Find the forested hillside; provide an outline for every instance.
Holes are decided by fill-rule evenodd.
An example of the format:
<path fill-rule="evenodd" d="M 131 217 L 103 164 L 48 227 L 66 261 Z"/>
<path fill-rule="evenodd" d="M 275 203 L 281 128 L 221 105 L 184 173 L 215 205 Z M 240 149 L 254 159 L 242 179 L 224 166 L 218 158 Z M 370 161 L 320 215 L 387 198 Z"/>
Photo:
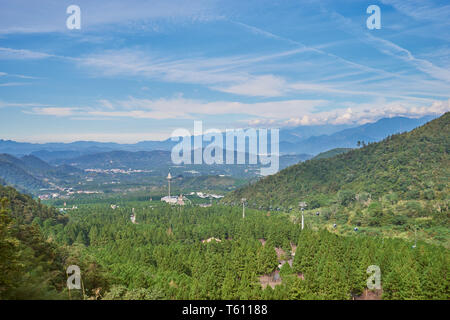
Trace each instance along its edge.
<path fill-rule="evenodd" d="M 369 193 L 375 199 L 390 193 L 401 199 L 447 198 L 449 193 L 448 184 L 450 176 L 450 163 L 448 153 L 450 149 L 450 112 L 431 122 L 410 132 L 391 136 L 381 142 L 370 144 L 363 148 L 354 150 L 328 159 L 312 160 L 287 168 L 275 175 L 267 177 L 255 184 L 236 191 L 229 196 L 228 200 L 238 200 L 243 197 L 267 206 L 271 204 L 297 205 L 299 201 L 311 201 L 325 196 L 332 198 L 340 191 L 350 191 L 354 193 Z"/>
<path fill-rule="evenodd" d="M 62 259 L 57 246 L 49 242 L 44 238 L 38 225 L 42 221 L 49 221 L 49 223 L 64 223 L 66 219 L 59 216 L 54 210 L 33 201 L 30 197 L 21 194 L 12 188 L 0 186 L 0 267 L 0 299 L 39 299 L 58 298 L 63 288 L 64 274 Z"/>
<path fill-rule="evenodd" d="M 449 204 L 449 193 L 450 163 L 448 153 L 450 149 L 450 112 L 441 117 L 407 133 L 391 136 L 381 142 L 368 145 L 331 158 L 311 160 L 285 169 L 275 175 L 267 177 L 247 187 L 239 189 L 225 197 L 224 203 L 239 204 L 241 198 L 246 198 L 250 206 L 263 209 L 274 209 L 287 211 L 298 210 L 299 201 L 307 202 L 307 209 L 321 210 L 321 218 L 324 222 L 358 226 L 378 226 L 392 225 L 400 232 L 408 232 L 408 225 L 428 230 L 426 236 L 443 242 L 448 246 Z"/>
<path fill-rule="evenodd" d="M 59 228 L 63 229 L 69 218 L 59 213 L 55 210 L 36 202 L 28 196 L 19 193 L 13 188 L 0 186 L 0 299 L 67 299 L 65 270 L 69 265 L 74 264 L 86 266 L 94 263 L 86 258 L 81 258 L 76 248 L 70 248 L 56 243 L 42 233 L 42 226 Z M 89 276 L 85 279 L 89 284 Z"/>
<path fill-rule="evenodd" d="M 19 166 L 20 160 L 12 156 L 5 154 L 0 154 L 0 177 L 4 182 L 17 188 L 22 191 L 28 192 L 32 190 L 39 190 L 37 189 L 48 187 L 48 184 L 40 179 L 34 176 L 22 166 L 20 164 Z"/>
<path fill-rule="evenodd" d="M 4 184 L 12 186 L 23 192 L 34 194 L 41 189 L 51 187 L 51 182 L 64 184 L 69 180 L 79 177 L 83 172 L 76 168 L 68 165 L 54 166 L 50 165 L 44 161 L 36 157 L 31 155 L 18 158 L 8 154 L 0 154 L 0 177 L 4 182 Z"/>

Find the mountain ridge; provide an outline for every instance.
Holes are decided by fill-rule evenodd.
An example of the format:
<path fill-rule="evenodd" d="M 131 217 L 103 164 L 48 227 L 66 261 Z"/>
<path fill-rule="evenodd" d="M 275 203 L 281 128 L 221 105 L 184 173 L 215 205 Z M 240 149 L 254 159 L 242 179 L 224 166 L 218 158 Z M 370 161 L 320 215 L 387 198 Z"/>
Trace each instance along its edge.
<path fill-rule="evenodd" d="M 408 131 L 433 119 L 436 116 L 427 116 L 419 118 L 396 117 L 379 119 L 378 121 L 357 126 L 341 125 L 300 126 L 280 129 L 280 154 L 310 154 L 315 155 L 321 152 L 336 148 L 354 148 L 357 141 L 373 142 L 378 141 L 391 134 Z M 46 161 L 72 158 L 76 156 L 121 150 L 134 152 L 143 151 L 153 151 L 158 150 L 169 151 L 178 143 L 168 139 L 161 141 L 141 141 L 134 144 L 123 144 L 111 142 L 83 141 L 77 141 L 69 143 L 28 143 L 0 139 L 0 153 L 6 153 L 18 156 L 28 155 L 32 154 Z"/>
<path fill-rule="evenodd" d="M 223 201 L 230 202 L 235 202 L 242 198 L 247 198 L 266 207 L 273 205 L 297 206 L 298 201 L 305 201 L 316 202 L 320 205 L 325 205 L 324 197 L 334 199 L 339 192 L 350 190 L 354 193 L 366 192 L 375 197 L 392 192 L 397 193 L 400 198 L 422 198 L 427 189 L 436 196 L 448 194 L 448 181 L 450 177 L 448 152 L 450 151 L 449 138 L 450 112 L 440 117 L 407 133 L 392 135 L 380 142 L 370 143 L 361 149 L 357 149 L 326 159 L 309 160 L 287 168 L 274 175 L 266 177 L 248 187 L 239 189 L 226 197 Z"/>

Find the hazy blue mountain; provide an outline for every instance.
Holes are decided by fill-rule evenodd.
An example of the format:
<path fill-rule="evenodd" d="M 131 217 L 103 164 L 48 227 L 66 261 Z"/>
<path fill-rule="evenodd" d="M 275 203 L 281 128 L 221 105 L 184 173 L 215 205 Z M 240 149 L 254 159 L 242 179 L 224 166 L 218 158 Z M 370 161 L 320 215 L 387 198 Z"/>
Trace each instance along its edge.
<path fill-rule="evenodd" d="M 101 169 L 106 170 L 110 169 L 137 170 L 147 170 L 160 171 L 165 173 L 171 167 L 177 167 L 172 163 L 171 156 L 171 152 L 160 150 L 155 151 L 140 151 L 136 152 L 124 151 L 115 151 L 103 153 L 85 155 L 69 159 L 62 159 L 52 162 L 56 164 L 63 164 L 73 166 L 82 169 Z M 205 164 L 201 165 L 182 165 L 184 170 L 200 170 L 204 173 L 210 174 L 209 170 L 219 170 L 222 174 L 220 167 L 234 167 L 245 170 L 246 167 L 255 167 L 258 165 L 249 165 L 248 154 L 245 154 L 247 164 L 241 165 L 209 165 Z M 280 157 L 279 161 L 280 169 L 312 158 L 313 156 L 306 154 L 286 155 Z M 224 153 L 223 158 L 225 162 L 226 157 Z M 235 160 L 238 158 L 235 152 Z"/>
<path fill-rule="evenodd" d="M 19 158 L 8 154 L 0 154 L 0 179 L 2 179 L 4 185 L 10 185 L 15 187 L 22 191 L 29 193 L 33 193 L 40 189 L 49 187 L 51 182 L 57 183 L 64 182 L 68 180 L 72 181 L 85 173 L 82 170 L 68 165 L 53 166 L 34 156 L 30 155 Z"/>
<path fill-rule="evenodd" d="M 132 172 L 132 179 L 149 175 L 163 177 L 170 171 L 174 175 L 191 176 L 222 175 L 246 179 L 258 177 L 260 172 L 260 164 L 248 164 L 248 154 L 246 154 L 246 164 L 240 165 L 213 165 L 199 164 L 173 165 L 170 151 L 155 150 L 156 151 L 140 151 L 136 152 L 124 151 L 115 151 L 87 154 L 69 159 L 53 160 L 50 164 L 33 155 L 27 155 L 19 158 L 8 154 L 0 154 L 0 178 L 3 184 L 13 186 L 24 192 L 36 194 L 42 189 L 54 189 L 58 187 L 72 186 L 85 179 L 90 173 L 83 170 L 88 169 L 101 169 L 95 175 L 101 175 L 105 178 L 112 172 L 116 178 L 127 179 L 128 174 Z M 280 169 L 290 166 L 311 158 L 311 155 L 287 155 L 280 158 Z M 122 175 L 118 172 L 110 169 L 123 169 Z"/>
<path fill-rule="evenodd" d="M 169 151 L 176 143 L 169 139 L 164 141 L 144 141 L 132 144 L 107 143 L 91 141 L 81 141 L 70 143 L 47 143 L 41 144 L 17 142 L 9 140 L 0 140 L 0 152 L 10 154 L 17 156 L 29 155 L 33 155 L 43 160 L 48 161 L 73 158 L 85 155 L 92 154 L 115 151 L 143 151 L 164 150 Z"/>
<path fill-rule="evenodd" d="M 103 152 L 114 150 L 120 148 L 120 144 L 113 143 L 91 142 L 80 141 L 71 143 L 45 143 L 41 144 L 31 143 L 17 142 L 9 140 L 0 140 L 0 152 L 14 155 L 19 156 L 31 154 L 34 152 L 43 151 L 51 152 L 60 151 L 78 151 L 94 153 Z"/>
<path fill-rule="evenodd" d="M 65 185 L 84 175 L 84 169 L 107 169 L 140 170 L 151 171 L 151 175 L 161 176 L 168 171 L 178 174 L 211 175 L 226 175 L 243 178 L 256 177 L 260 174 L 260 164 L 250 165 L 246 154 L 246 165 L 186 165 L 176 166 L 172 163 L 170 151 L 173 145 L 177 143 L 170 140 L 162 141 L 145 141 L 134 144 L 124 144 L 81 141 L 67 144 L 61 143 L 35 144 L 0 140 L 0 153 L 4 150 L 14 150 L 13 155 L 5 154 L 0 154 L 0 178 L 8 184 L 15 186 L 19 189 L 29 192 L 48 187 L 50 182 Z M 329 135 L 309 136 L 305 130 L 325 130 L 325 128 L 311 128 L 299 127 L 280 130 L 283 137 L 280 141 L 280 153 L 279 170 L 309 159 L 314 155 L 327 151 L 332 154 L 337 150 L 329 151 L 338 148 L 355 148 L 358 140 L 366 143 L 379 141 L 390 135 L 411 130 L 426 123 L 434 117 L 429 116 L 417 119 L 400 117 L 380 119 L 376 122 L 341 130 Z M 328 130 L 336 130 L 335 126 Z M 142 150 L 156 148 L 157 150 Z M 210 143 L 204 142 L 204 146 Z M 19 157 L 22 153 L 27 154 Z"/>
<path fill-rule="evenodd" d="M 51 166 L 46 162 L 35 156 L 31 155 L 27 155 L 20 158 L 20 164 L 26 169 L 32 173 L 36 174 L 43 173 L 50 171 L 54 168 Z"/>
<path fill-rule="evenodd" d="M 292 143 L 296 143 L 304 140 L 313 136 L 326 135 L 330 135 L 336 132 L 353 127 L 355 127 L 358 125 L 312 125 L 308 126 L 298 126 L 290 128 L 284 128 L 280 129 L 280 142 Z"/>
<path fill-rule="evenodd" d="M 434 116 L 428 116 L 416 119 L 403 117 L 385 118 L 381 119 L 374 123 L 370 123 L 356 127 L 343 130 L 330 135 L 313 136 L 297 143 L 292 143 L 280 142 L 280 152 L 285 153 L 299 153 L 316 154 L 336 148 L 355 148 L 357 145 L 357 141 L 372 142 L 378 142 L 390 135 L 409 131 L 417 127 L 422 125 L 435 118 Z"/>
<path fill-rule="evenodd" d="M 357 141 L 374 142 L 381 140 L 389 135 L 411 130 L 433 119 L 433 115 L 417 119 L 401 117 L 379 119 L 377 122 L 354 127 L 347 125 L 335 125 L 301 126 L 280 129 L 280 154 L 315 154 L 335 148 L 355 148 Z M 114 151 L 127 151 L 132 152 L 162 150 L 169 151 L 178 143 L 168 139 L 163 141 L 143 141 L 133 144 L 108 143 L 91 141 L 79 141 L 71 143 L 47 143 L 41 144 L 17 142 L 9 140 L 0 140 L 0 152 L 20 156 L 32 154 L 43 160 L 48 161 L 67 159 L 89 155 Z M 204 142 L 204 146 L 209 143 Z"/>
<path fill-rule="evenodd" d="M 151 169 L 159 168 L 171 163 L 170 151 L 141 151 L 137 152 L 123 151 L 112 151 L 102 153 L 90 154 L 70 159 L 64 159 L 57 162 L 60 164 L 64 164 L 74 166 L 83 169 L 95 168 L 104 169 Z"/>
<path fill-rule="evenodd" d="M 42 150 L 38 151 L 35 151 L 30 154 L 33 155 L 47 162 L 78 157 L 88 154 L 94 154 L 95 152 L 72 151 L 68 150 L 62 151 L 53 151 Z"/>
<path fill-rule="evenodd" d="M 0 154 L 0 177 L 4 182 L 4 184 L 13 186 L 22 191 L 29 192 L 43 188 L 49 187 L 47 183 L 40 179 L 33 176 L 33 174 L 26 170 L 26 166 L 21 160 L 14 157 L 10 155 L 4 154 Z"/>

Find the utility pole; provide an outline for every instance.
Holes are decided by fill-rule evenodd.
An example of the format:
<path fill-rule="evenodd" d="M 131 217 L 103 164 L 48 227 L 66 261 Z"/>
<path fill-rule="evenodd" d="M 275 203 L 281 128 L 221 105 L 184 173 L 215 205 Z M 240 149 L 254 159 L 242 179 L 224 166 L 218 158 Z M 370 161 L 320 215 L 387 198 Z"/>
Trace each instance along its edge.
<path fill-rule="evenodd" d="M 302 231 L 304 228 L 304 221 L 303 208 L 302 209 L 302 214 L 301 227 Z"/>
<path fill-rule="evenodd" d="M 302 231 L 304 228 L 304 209 L 307 205 L 307 203 L 305 202 L 299 202 L 299 206 L 301 210 L 302 219 L 301 226 Z"/>
<path fill-rule="evenodd" d="M 246 198 L 242 198 L 241 200 L 243 208 L 243 216 L 242 216 L 244 220 L 245 218 L 245 204 Z"/>
<path fill-rule="evenodd" d="M 415 242 L 412 248 L 416 248 L 417 242 L 417 225 L 415 225 Z"/>
<path fill-rule="evenodd" d="M 83 279 L 81 279 L 82 290 L 83 296 L 83 300 L 86 300 L 85 290 L 84 285 Z"/>

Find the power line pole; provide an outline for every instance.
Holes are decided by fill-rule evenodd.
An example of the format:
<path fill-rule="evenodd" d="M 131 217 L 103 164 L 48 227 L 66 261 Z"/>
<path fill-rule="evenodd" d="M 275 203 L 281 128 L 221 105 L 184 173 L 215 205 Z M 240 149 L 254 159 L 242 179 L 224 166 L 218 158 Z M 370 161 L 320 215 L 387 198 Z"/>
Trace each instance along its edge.
<path fill-rule="evenodd" d="M 302 209 L 302 214 L 301 227 L 302 231 L 304 228 L 304 221 L 303 208 Z"/>
<path fill-rule="evenodd" d="M 417 225 L 415 225 L 415 242 L 412 248 L 416 248 L 417 242 Z"/>
<path fill-rule="evenodd" d="M 304 227 L 304 209 L 307 205 L 307 203 L 305 202 L 299 202 L 299 206 L 301 210 L 302 219 L 301 222 L 301 228 L 303 231 Z"/>
<path fill-rule="evenodd" d="M 243 207 L 243 216 L 242 216 L 244 220 L 245 218 L 245 204 L 246 198 L 242 198 L 241 200 Z"/>

